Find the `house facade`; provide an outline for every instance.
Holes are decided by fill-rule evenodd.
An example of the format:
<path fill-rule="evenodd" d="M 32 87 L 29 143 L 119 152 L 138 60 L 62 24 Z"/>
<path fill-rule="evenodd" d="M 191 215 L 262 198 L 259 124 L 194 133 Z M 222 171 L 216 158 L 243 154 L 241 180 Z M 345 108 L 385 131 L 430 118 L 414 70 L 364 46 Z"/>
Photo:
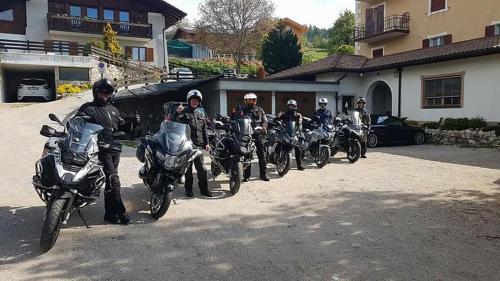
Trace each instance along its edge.
<path fill-rule="evenodd" d="M 491 122 L 500 122 L 500 92 L 500 24 L 500 0 L 481 1 L 481 5 L 465 0 L 436 0 L 408 1 L 398 0 L 375 1 L 356 1 L 356 18 L 357 26 L 355 31 L 356 55 L 335 55 L 319 61 L 287 70 L 269 77 L 267 79 L 287 79 L 306 80 L 338 83 L 338 91 L 333 101 L 339 113 L 346 105 L 353 107 L 357 97 L 366 97 L 368 110 L 376 114 L 391 114 L 422 122 L 437 121 L 441 118 L 482 117 Z"/>
<path fill-rule="evenodd" d="M 22 76 L 42 76 L 52 81 L 59 80 L 59 75 L 66 77 L 78 76 L 80 80 L 88 77 L 89 70 L 97 67 L 90 57 L 82 57 L 82 49 L 84 45 L 92 41 L 101 39 L 104 26 L 109 23 L 117 33 L 117 37 L 123 54 L 133 60 L 153 65 L 160 68 L 165 68 L 168 62 L 164 35 L 165 29 L 173 25 L 183 18 L 186 14 L 162 0 L 144 0 L 140 1 L 124 0 L 3 0 L 0 9 L 0 91 L 3 101 L 8 100 L 6 92 L 16 87 L 7 84 L 11 77 Z"/>

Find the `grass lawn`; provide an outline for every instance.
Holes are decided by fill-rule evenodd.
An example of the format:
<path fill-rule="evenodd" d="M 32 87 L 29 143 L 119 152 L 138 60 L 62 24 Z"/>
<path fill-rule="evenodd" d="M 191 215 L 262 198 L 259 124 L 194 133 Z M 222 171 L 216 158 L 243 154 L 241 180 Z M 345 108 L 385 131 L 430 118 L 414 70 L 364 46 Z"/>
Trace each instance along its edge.
<path fill-rule="evenodd" d="M 307 48 L 304 50 L 303 59 L 303 64 L 304 64 L 316 61 L 324 58 L 328 56 L 328 55 L 327 51 L 323 49 Z"/>

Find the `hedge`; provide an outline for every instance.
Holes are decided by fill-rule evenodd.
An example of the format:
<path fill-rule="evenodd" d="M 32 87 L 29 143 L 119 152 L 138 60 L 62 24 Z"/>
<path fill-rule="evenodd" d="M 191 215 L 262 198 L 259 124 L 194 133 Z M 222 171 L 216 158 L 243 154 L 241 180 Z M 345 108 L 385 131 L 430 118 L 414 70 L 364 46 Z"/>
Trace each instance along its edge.
<path fill-rule="evenodd" d="M 174 66 L 181 66 L 189 68 L 196 73 L 206 73 L 216 75 L 222 74 L 224 69 L 231 68 L 236 68 L 235 60 L 229 59 L 214 59 L 200 60 L 188 59 L 182 58 L 170 57 L 168 62 Z M 257 75 L 258 68 L 261 66 L 259 62 L 244 62 L 241 66 L 241 73 L 246 74 Z"/>
<path fill-rule="evenodd" d="M 459 131 L 469 129 L 478 129 L 486 127 L 487 124 L 484 118 L 478 117 L 477 117 L 469 119 L 470 118 L 460 118 L 456 119 L 452 118 L 446 118 L 443 123 L 441 127 L 441 129 L 446 130 L 455 130 Z"/>

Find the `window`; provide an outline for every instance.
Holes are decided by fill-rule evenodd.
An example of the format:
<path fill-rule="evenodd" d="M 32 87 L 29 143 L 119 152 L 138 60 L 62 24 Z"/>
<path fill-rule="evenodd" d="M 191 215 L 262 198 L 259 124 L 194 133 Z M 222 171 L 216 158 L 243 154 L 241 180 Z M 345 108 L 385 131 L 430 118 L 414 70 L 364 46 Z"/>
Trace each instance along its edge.
<path fill-rule="evenodd" d="M 372 49 L 372 58 L 380 57 L 384 56 L 384 48 L 380 48 L 376 49 Z"/>
<path fill-rule="evenodd" d="M 433 108 L 458 107 L 462 107 L 463 79 L 463 74 L 458 75 L 441 77 L 423 78 L 423 108 Z"/>
<path fill-rule="evenodd" d="M 0 11 L 0 20 L 3 21 L 14 21 L 14 16 L 13 9 L 10 9 L 6 10 Z"/>
<path fill-rule="evenodd" d="M 73 17 L 81 17 L 82 15 L 82 10 L 80 6 L 72 6 L 74 5 L 70 6 L 70 16 Z"/>
<path fill-rule="evenodd" d="M 500 35 L 500 23 L 495 25 L 495 30 L 494 35 Z"/>
<path fill-rule="evenodd" d="M 120 17 L 120 22 L 129 22 L 129 12 L 125 11 L 120 11 L 119 15 Z"/>
<path fill-rule="evenodd" d="M 85 68 L 72 68 L 60 67 L 59 70 L 59 80 L 68 81 L 90 81 L 89 76 L 89 70 Z"/>
<path fill-rule="evenodd" d="M 143 62 L 147 61 L 146 52 L 146 48 L 142 47 L 132 47 L 132 60 L 139 61 L 143 61 Z"/>
<path fill-rule="evenodd" d="M 87 8 L 87 17 L 90 18 L 94 19 L 98 19 L 98 10 L 95 8 Z"/>
<path fill-rule="evenodd" d="M 429 2 L 430 8 L 429 6 L 430 14 L 437 12 L 444 11 L 448 10 L 447 9 L 447 0 L 429 0 Z"/>
<path fill-rule="evenodd" d="M 444 45 L 445 42 L 444 37 L 445 36 L 440 36 L 438 37 L 430 38 L 429 41 L 429 47 L 436 47 Z"/>
<path fill-rule="evenodd" d="M 382 124 L 390 126 L 403 126 L 403 124 L 402 120 L 392 116 L 387 116 L 387 118 L 386 119 L 382 121 Z"/>
<path fill-rule="evenodd" d="M 107 21 L 114 21 L 114 10 L 104 9 L 103 19 Z"/>

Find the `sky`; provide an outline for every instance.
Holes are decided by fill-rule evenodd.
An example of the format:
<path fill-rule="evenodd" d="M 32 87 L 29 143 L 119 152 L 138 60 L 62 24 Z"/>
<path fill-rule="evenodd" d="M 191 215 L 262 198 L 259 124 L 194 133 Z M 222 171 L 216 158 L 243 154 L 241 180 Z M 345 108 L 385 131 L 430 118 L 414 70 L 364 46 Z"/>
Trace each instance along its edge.
<path fill-rule="evenodd" d="M 341 11 L 348 9 L 354 12 L 355 6 L 355 0 L 272 0 L 275 4 L 275 16 L 282 18 L 287 17 L 301 24 L 311 25 L 315 25 L 321 28 L 330 28 Z M 182 10 L 188 14 L 187 18 L 191 23 L 198 19 L 198 8 L 199 4 L 205 2 L 202 0 L 165 0 L 169 3 Z"/>

